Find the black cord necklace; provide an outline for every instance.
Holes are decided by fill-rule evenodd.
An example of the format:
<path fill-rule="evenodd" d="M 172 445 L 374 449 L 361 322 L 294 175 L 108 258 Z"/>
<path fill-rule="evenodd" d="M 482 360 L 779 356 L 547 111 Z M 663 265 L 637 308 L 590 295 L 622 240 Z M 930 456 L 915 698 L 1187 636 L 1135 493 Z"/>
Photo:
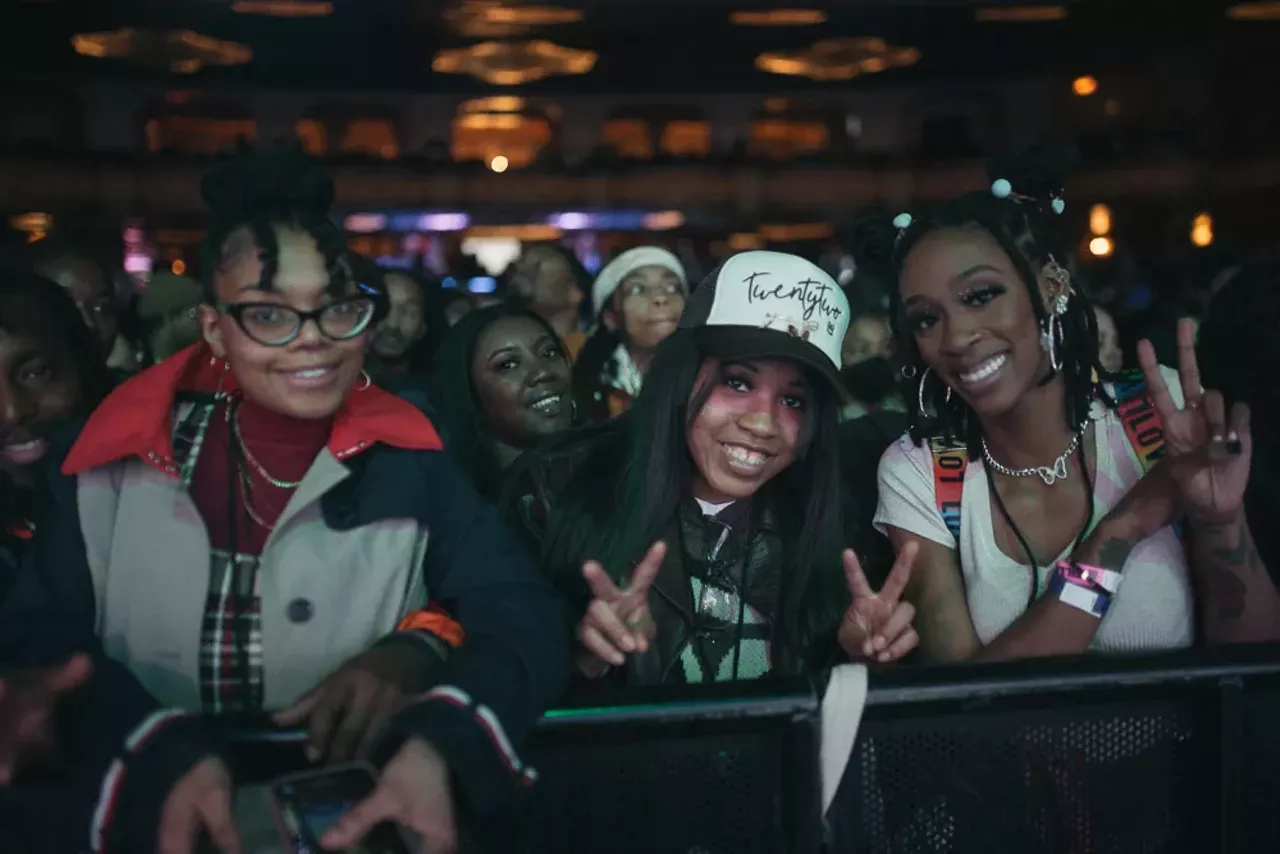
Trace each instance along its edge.
<path fill-rule="evenodd" d="M 1006 506 L 995 483 L 994 472 L 988 472 L 987 480 L 989 488 L 1002 515 L 1015 535 L 1030 564 L 1030 580 L 1027 601 L 1024 611 L 1030 609 L 1036 600 L 1039 580 L 1038 576 L 1040 568 L 1036 557 L 1027 540 L 1013 519 Z M 1088 471 L 1084 442 L 1080 442 L 1076 455 L 1085 485 L 1086 516 L 1083 525 L 1076 536 L 1071 551 L 1077 550 L 1089 532 L 1093 516 L 1094 486 Z"/>

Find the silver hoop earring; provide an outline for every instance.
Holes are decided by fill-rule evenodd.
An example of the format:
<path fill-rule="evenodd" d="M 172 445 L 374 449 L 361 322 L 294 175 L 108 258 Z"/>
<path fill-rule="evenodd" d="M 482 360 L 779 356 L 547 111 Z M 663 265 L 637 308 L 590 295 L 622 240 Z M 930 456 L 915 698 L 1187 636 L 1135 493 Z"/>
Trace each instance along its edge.
<path fill-rule="evenodd" d="M 916 366 L 911 364 L 906 364 L 900 369 L 900 373 L 903 378 L 909 380 L 915 379 L 918 374 L 918 370 Z"/>
<path fill-rule="evenodd" d="M 1047 354 L 1053 374 L 1058 373 L 1061 367 L 1058 357 L 1058 346 L 1061 341 L 1062 335 L 1061 323 L 1058 318 L 1057 313 L 1050 313 L 1044 322 L 1040 338 L 1041 347 Z"/>
<path fill-rule="evenodd" d="M 925 387 L 927 379 L 933 369 L 927 366 L 924 371 L 920 376 L 920 380 L 918 386 L 918 410 L 921 417 L 930 417 L 925 405 Z M 944 398 L 945 402 L 949 404 L 952 398 L 952 390 L 950 386 L 947 386 Z"/>
<path fill-rule="evenodd" d="M 372 384 L 371 378 L 367 371 L 362 370 L 360 376 L 363 381 L 363 385 L 356 387 L 355 391 L 362 392 L 370 388 Z"/>

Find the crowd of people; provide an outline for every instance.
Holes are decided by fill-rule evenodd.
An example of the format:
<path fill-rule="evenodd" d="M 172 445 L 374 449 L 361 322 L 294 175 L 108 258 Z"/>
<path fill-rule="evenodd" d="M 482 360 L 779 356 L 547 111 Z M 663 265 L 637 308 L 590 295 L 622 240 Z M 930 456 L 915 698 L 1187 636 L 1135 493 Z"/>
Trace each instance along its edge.
<path fill-rule="evenodd" d="M 508 271 L 504 299 L 482 306 L 413 272 L 385 270 L 354 254 L 330 216 L 334 185 L 298 152 L 245 152 L 211 170 L 201 188 L 211 216 L 197 280 L 157 276 L 131 313 L 116 300 L 115 271 L 85 249 L 50 236 L 5 261 L 0 271 L 0 788 L 0 837 L 6 850 L 191 852 L 202 833 L 221 851 L 239 851 L 230 771 L 209 716 L 237 716 L 306 731 L 310 762 L 367 758 L 382 767 L 378 788 L 324 839 L 333 848 L 351 844 L 381 820 L 400 822 L 441 853 L 457 845 L 456 815 L 498 816 L 535 777 L 520 748 L 542 713 L 573 691 L 820 674 L 844 662 L 883 666 L 1160 650 L 1280 639 L 1276 543 L 1263 515 L 1274 503 L 1272 288 L 1275 263 L 1251 261 L 1221 286 L 1200 326 L 1178 326 L 1176 366 L 1162 367 L 1150 343 L 1138 345 L 1139 371 L 1124 373 L 1114 322 L 1093 303 L 1057 217 L 1065 201 L 1040 170 L 998 164 L 989 185 L 938 206 L 868 223 L 860 235 L 858 273 L 845 288 L 811 260 L 778 251 L 742 251 L 696 282 L 676 254 L 655 245 L 626 250 L 592 277 L 563 246 L 533 245 Z M 857 293 L 867 277 L 887 285 L 887 306 Z"/>

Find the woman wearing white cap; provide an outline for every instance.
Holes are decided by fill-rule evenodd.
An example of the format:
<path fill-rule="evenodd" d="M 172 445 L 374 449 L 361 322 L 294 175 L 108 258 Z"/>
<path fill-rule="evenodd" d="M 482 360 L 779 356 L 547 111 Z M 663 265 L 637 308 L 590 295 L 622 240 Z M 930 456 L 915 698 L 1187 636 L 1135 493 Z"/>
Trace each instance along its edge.
<path fill-rule="evenodd" d="M 629 414 L 592 433 L 522 460 L 516 477 L 521 497 L 518 514 L 540 542 L 543 567 L 580 608 L 578 670 L 587 677 L 611 676 L 631 685 L 734 680 L 810 672 L 854 657 L 890 662 L 916 645 L 912 606 L 900 602 L 915 551 L 904 550 L 879 593 L 870 588 L 843 530 L 838 458 L 839 362 L 850 311 L 845 296 L 830 277 L 805 259 L 773 252 L 747 252 L 733 257 L 694 291 L 679 328 L 658 348 L 643 389 Z"/>
<path fill-rule="evenodd" d="M 582 423 L 602 422 L 626 412 L 639 391 L 657 346 L 674 331 L 684 309 L 687 287 L 686 272 L 677 257 L 665 249 L 653 246 L 642 246 L 624 252 L 603 268 L 592 286 L 592 301 L 596 327 L 578 356 L 574 379 L 575 397 Z"/>

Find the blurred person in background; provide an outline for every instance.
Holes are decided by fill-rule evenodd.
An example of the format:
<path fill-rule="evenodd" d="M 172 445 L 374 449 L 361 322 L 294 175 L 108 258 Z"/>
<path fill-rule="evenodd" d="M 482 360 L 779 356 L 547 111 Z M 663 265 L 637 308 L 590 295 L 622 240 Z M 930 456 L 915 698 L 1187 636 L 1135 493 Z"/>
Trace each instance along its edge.
<path fill-rule="evenodd" d="M 684 267 L 674 254 L 657 246 L 643 246 L 624 251 L 602 269 L 592 286 L 592 305 L 596 324 L 574 365 L 574 396 L 582 423 L 589 424 L 602 422 L 625 413 L 643 385 L 646 372 L 658 346 L 675 330 L 685 306 L 688 284 Z"/>
<path fill-rule="evenodd" d="M 199 341 L 201 336 L 197 310 L 202 301 L 202 288 L 197 280 L 165 272 L 155 275 L 138 299 L 137 314 L 148 339 L 150 351 L 156 361 L 161 361 Z"/>
<path fill-rule="evenodd" d="M 544 243 L 532 246 L 521 255 L 514 264 L 510 273 L 508 288 L 509 294 L 526 307 L 543 317 L 557 333 L 572 361 L 587 339 L 582 329 L 581 304 L 591 286 L 591 277 L 571 250 L 559 244 Z"/>
<path fill-rule="evenodd" d="M 893 352 L 892 331 L 887 311 L 872 309 L 855 316 L 851 322 L 842 347 L 842 362 L 841 377 L 852 401 L 842 409 L 842 419 L 849 420 L 880 410 L 901 411 L 905 408 L 897 389 L 897 380 L 892 361 Z"/>
<path fill-rule="evenodd" d="M 529 448 L 574 426 L 570 363 L 555 331 L 538 313 L 510 304 L 474 310 L 463 317 L 446 335 L 438 353 L 430 384 L 449 451 L 480 494 L 495 500 L 500 493 L 505 471 Z"/>
<path fill-rule="evenodd" d="M 53 235 L 28 246 L 28 262 L 37 272 L 67 289 L 72 296 L 86 324 L 98 337 L 103 356 L 109 368 L 121 375 L 131 375 L 149 364 L 149 356 L 140 335 L 134 333 L 132 320 L 116 291 L 114 268 L 90 250 L 73 241 Z"/>
<path fill-rule="evenodd" d="M 17 267 L 0 270 L 0 524 L 0 554 L 7 555 L 6 568 L 15 569 L 34 534 L 34 517 L 42 481 L 40 468 L 50 448 L 49 437 L 61 422 L 88 414 L 108 392 L 110 381 L 98 339 L 84 323 L 76 305 L 66 291 L 34 273 Z M 0 600 L 6 593 L 14 577 L 9 572 L 0 578 Z"/>
<path fill-rule="evenodd" d="M 412 392 L 422 396 L 427 396 L 429 371 L 448 326 L 444 313 L 439 284 L 429 279 L 424 273 L 382 269 L 365 259 L 356 257 L 353 262 L 369 284 L 385 293 L 388 301 L 388 312 L 376 327 L 367 368 L 375 383 L 397 394 Z"/>
<path fill-rule="evenodd" d="M 455 325 L 468 313 L 477 307 L 474 298 L 463 289 L 454 288 L 442 290 L 441 308 L 447 328 Z"/>
<path fill-rule="evenodd" d="M 1116 323 L 1110 312 L 1100 306 L 1094 306 L 1099 342 L 1099 363 L 1101 368 L 1110 373 L 1117 373 L 1122 370 L 1124 363 L 1124 356 Z"/>

